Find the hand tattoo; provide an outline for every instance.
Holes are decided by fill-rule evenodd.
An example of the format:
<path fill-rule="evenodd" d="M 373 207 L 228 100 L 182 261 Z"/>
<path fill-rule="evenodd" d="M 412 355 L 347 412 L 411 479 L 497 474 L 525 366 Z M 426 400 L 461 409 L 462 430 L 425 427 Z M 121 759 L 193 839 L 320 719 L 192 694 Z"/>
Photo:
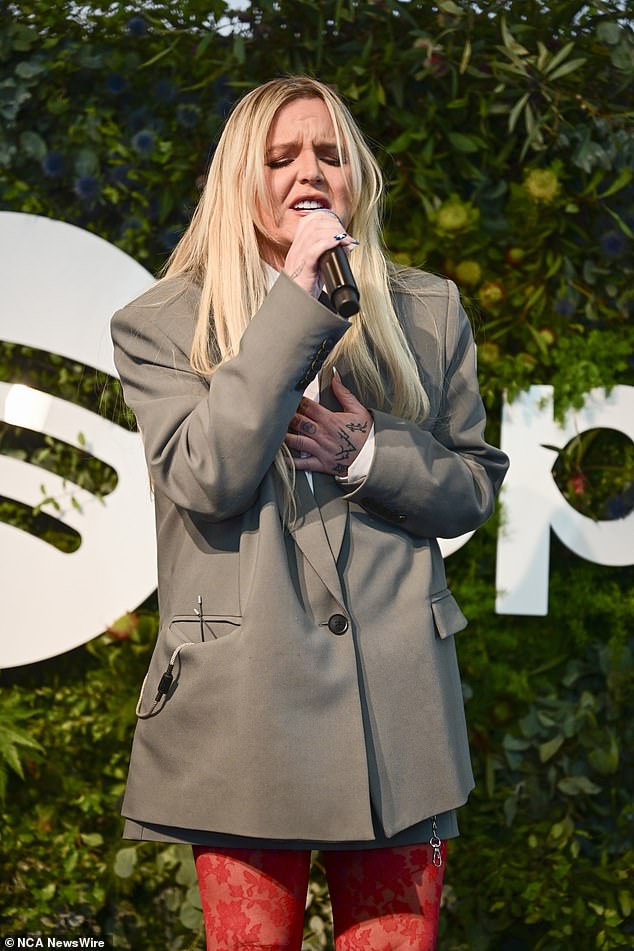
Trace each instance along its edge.
<path fill-rule="evenodd" d="M 341 476 L 346 475 L 348 471 L 348 467 L 340 463 L 338 463 L 333 467 L 332 474 L 336 476 L 338 475 Z"/>
<path fill-rule="evenodd" d="M 367 432 L 368 424 L 367 422 L 351 422 L 346 424 L 345 423 L 346 428 L 352 432 L 360 432 L 364 433 Z"/>
<path fill-rule="evenodd" d="M 309 421 L 305 421 L 301 423 L 300 429 L 303 433 L 311 435 L 315 434 L 317 430 L 316 426 L 313 422 Z"/>
<path fill-rule="evenodd" d="M 337 434 L 342 441 L 342 443 L 336 455 L 336 460 L 345 460 L 349 458 L 349 456 L 356 452 L 356 447 L 344 429 L 340 428 Z"/>

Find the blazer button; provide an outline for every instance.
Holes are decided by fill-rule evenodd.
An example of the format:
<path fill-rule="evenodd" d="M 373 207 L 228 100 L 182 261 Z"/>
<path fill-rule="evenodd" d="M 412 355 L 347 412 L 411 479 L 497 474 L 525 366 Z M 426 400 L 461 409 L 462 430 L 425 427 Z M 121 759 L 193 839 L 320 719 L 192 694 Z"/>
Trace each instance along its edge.
<path fill-rule="evenodd" d="M 328 621 L 328 627 L 333 634 L 340 635 L 344 634 L 348 628 L 348 620 L 343 614 L 333 614 Z"/>

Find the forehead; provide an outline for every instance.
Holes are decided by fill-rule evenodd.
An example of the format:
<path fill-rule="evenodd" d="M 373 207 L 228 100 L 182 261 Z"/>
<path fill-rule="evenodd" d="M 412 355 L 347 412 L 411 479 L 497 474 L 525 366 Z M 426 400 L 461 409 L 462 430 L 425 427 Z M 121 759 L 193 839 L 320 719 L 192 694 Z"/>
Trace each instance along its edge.
<path fill-rule="evenodd" d="M 291 141 L 301 134 L 310 134 L 335 141 L 335 132 L 330 114 L 323 100 L 316 98 L 295 99 L 280 107 L 275 115 L 270 127 L 267 141 L 272 144 L 278 141 Z"/>

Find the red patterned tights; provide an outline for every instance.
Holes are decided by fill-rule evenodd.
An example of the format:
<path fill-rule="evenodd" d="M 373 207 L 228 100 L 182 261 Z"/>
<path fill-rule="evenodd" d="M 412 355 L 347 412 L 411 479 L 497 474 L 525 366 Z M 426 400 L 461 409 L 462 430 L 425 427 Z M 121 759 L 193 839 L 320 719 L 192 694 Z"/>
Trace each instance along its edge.
<path fill-rule="evenodd" d="M 431 847 L 427 845 L 352 851 L 330 851 L 322 853 L 326 866 L 332 908 L 337 951 L 435 951 L 446 844 L 442 843 L 443 864 L 439 869 L 433 865 Z M 193 848 L 204 915 L 208 951 L 299 951 L 302 942 L 304 910 L 311 856 L 309 851 Z"/>

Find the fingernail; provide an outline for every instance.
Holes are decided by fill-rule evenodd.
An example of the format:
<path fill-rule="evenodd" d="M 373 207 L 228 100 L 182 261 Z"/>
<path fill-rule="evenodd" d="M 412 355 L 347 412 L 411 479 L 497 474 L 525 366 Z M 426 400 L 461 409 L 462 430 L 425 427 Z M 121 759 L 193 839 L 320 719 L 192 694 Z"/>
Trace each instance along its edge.
<path fill-rule="evenodd" d="M 355 239 L 351 239 L 350 242 L 351 245 L 358 246 L 360 243 L 360 241 Z"/>

